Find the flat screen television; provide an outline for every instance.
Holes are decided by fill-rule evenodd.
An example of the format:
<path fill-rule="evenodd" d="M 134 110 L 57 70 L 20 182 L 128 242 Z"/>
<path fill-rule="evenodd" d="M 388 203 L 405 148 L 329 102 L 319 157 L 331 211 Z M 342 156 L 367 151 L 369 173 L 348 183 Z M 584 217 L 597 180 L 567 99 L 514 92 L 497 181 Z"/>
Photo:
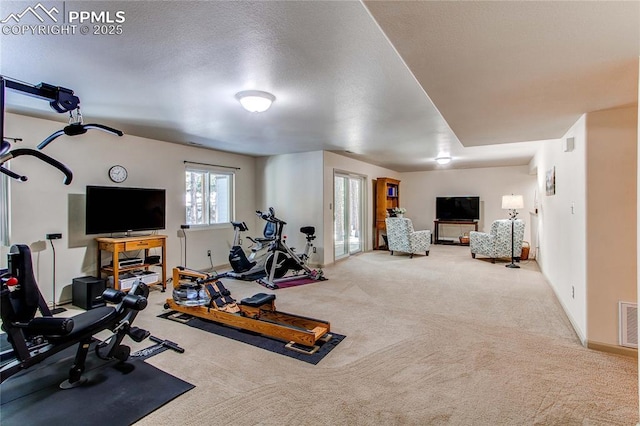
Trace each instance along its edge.
<path fill-rule="evenodd" d="M 165 189 L 95 186 L 86 186 L 86 234 L 94 234 L 128 232 L 143 231 L 165 229 L 166 193 Z"/>
<path fill-rule="evenodd" d="M 480 214 L 480 199 L 476 196 L 458 196 L 454 197 L 436 197 L 436 218 L 439 220 L 451 220 L 470 221 L 479 220 Z"/>

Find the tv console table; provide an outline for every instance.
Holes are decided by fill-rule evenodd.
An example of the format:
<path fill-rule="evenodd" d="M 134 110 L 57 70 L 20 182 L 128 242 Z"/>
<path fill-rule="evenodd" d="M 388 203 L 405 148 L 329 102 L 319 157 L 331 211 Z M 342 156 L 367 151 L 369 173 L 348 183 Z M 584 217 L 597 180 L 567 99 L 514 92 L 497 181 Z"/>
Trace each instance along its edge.
<path fill-rule="evenodd" d="M 166 288 L 166 235 L 151 235 L 147 236 L 140 236 L 116 238 L 104 237 L 99 237 L 95 239 L 98 245 L 97 254 L 97 276 L 100 277 L 104 274 L 109 275 L 113 275 L 113 287 L 120 291 L 120 286 L 119 275 L 124 272 L 143 269 L 147 272 L 150 266 L 157 266 L 161 267 L 161 280 L 148 285 L 161 285 L 163 293 Z M 118 261 L 120 252 L 135 251 L 144 250 L 144 262 L 149 256 L 149 249 L 153 248 L 161 248 L 161 255 L 159 263 L 146 263 L 130 266 L 120 266 Z M 112 253 L 111 259 L 112 259 L 111 265 L 102 266 L 102 251 L 106 251 Z"/>
<path fill-rule="evenodd" d="M 439 227 L 441 224 L 450 225 L 464 225 L 473 226 L 475 231 L 478 231 L 478 221 L 451 220 L 434 220 L 434 244 L 441 244 L 445 241 L 439 239 Z M 462 245 L 461 242 L 457 244 Z"/>

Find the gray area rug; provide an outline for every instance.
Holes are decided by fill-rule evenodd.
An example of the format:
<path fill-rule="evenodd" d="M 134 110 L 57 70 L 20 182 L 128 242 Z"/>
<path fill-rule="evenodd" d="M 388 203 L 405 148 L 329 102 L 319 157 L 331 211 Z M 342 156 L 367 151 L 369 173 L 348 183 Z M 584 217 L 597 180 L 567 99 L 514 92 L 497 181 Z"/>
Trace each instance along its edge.
<path fill-rule="evenodd" d="M 6 380 L 0 387 L 0 417 L 3 426 L 14 425 L 18 426 L 33 425 L 53 426 L 58 425 L 99 425 L 110 426 L 131 424 L 180 395 L 192 389 L 193 385 L 160 370 L 144 362 L 143 358 L 131 358 L 125 363 L 100 360 L 91 352 L 88 357 L 85 375 L 87 381 L 83 386 L 66 390 L 59 389 L 58 385 L 68 377 L 68 371 L 74 359 L 76 346 L 65 350 L 49 358 L 37 365 Z"/>

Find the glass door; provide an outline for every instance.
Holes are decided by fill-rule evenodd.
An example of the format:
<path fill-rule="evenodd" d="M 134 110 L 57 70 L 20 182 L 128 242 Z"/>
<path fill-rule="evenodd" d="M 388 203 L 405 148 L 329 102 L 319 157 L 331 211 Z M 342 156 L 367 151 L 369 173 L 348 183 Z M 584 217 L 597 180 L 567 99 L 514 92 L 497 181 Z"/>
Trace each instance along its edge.
<path fill-rule="evenodd" d="M 363 250 L 363 215 L 363 198 L 364 178 L 360 176 L 338 173 L 334 173 L 334 251 L 336 259 L 341 258 L 359 252 Z"/>

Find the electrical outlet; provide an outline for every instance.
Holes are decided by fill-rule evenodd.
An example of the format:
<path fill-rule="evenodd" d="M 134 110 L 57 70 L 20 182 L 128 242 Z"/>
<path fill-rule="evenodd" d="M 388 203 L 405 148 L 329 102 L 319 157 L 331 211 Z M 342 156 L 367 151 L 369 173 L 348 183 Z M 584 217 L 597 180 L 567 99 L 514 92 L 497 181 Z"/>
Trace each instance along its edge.
<path fill-rule="evenodd" d="M 46 239 L 49 240 L 60 239 L 62 238 L 62 234 L 60 233 L 52 233 L 50 234 L 46 234 Z"/>
<path fill-rule="evenodd" d="M 211 250 L 207 250 L 207 256 L 210 257 L 211 257 Z"/>

